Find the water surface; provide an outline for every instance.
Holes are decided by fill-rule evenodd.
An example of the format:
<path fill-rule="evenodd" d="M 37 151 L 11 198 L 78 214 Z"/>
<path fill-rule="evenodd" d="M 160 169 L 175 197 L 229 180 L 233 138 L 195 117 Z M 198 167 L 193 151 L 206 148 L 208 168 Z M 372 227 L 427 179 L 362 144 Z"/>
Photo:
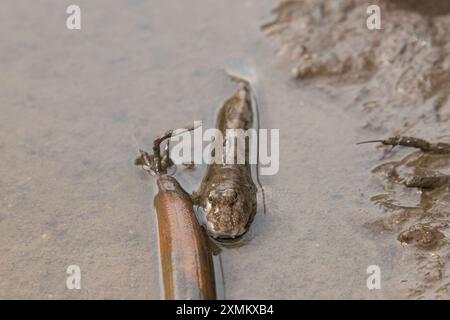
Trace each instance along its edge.
<path fill-rule="evenodd" d="M 84 0 L 77 1 L 82 9 L 82 31 L 69 31 L 65 27 L 67 1 L 19 1 L 5 0 L 0 13 L 0 108 L 1 112 L 0 133 L 0 298 L 75 299 L 132 298 L 161 299 L 156 221 L 153 205 L 154 181 L 132 164 L 139 147 L 149 148 L 151 136 L 197 119 L 212 123 L 219 105 L 235 88 L 223 71 L 229 65 L 242 65 L 252 69 L 256 75 L 261 111 L 261 128 L 280 128 L 280 171 L 276 176 L 261 177 L 268 194 L 267 215 L 258 214 L 244 247 L 223 250 L 222 254 L 227 298 L 282 299 L 313 298 L 394 298 L 402 296 L 400 246 L 392 239 L 371 234 L 363 225 L 380 214 L 369 198 L 378 191 L 370 182 L 371 170 L 377 163 L 376 157 L 354 144 L 368 137 L 360 128 L 362 114 L 347 108 L 348 97 L 334 97 L 307 85 L 293 81 L 288 75 L 289 66 L 274 55 L 275 48 L 258 28 L 268 19 L 273 0 L 108 1 L 108 5 Z M 66 290 L 66 267 L 74 264 L 81 266 L 82 290 Z M 382 271 L 382 290 L 369 291 L 366 286 L 368 265 L 379 265 Z"/>

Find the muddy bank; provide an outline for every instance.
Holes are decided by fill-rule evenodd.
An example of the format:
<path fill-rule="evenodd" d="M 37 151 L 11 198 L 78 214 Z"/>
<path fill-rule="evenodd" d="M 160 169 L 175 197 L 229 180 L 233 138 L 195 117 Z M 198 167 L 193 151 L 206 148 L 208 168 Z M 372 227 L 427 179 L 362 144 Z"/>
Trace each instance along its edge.
<path fill-rule="evenodd" d="M 299 85 L 310 85 L 318 88 L 331 96 L 340 97 L 346 101 L 346 111 L 357 110 L 360 115 L 360 133 L 370 138 L 383 138 L 397 134 L 414 135 L 433 140 L 448 141 L 450 113 L 449 94 L 450 44 L 447 39 L 450 28 L 450 3 L 443 1 L 375 1 L 381 8 L 381 30 L 369 31 L 366 25 L 368 4 L 364 1 L 350 0 L 334 1 L 284 0 L 273 10 L 274 20 L 262 26 L 264 32 L 278 44 L 277 53 L 286 59 L 291 67 L 291 75 L 285 74 L 297 80 Z M 370 198 L 374 205 L 378 205 L 382 212 L 382 217 L 367 222 L 366 226 L 374 233 L 395 236 L 398 246 L 403 246 L 400 260 L 409 268 L 398 281 L 408 287 L 410 298 L 449 298 L 449 222 L 450 192 L 447 183 L 432 190 L 409 188 L 403 183 L 410 175 L 437 176 L 450 172 L 450 157 L 446 155 L 434 155 L 409 149 L 384 149 L 384 153 L 366 146 L 378 160 L 378 164 L 374 169 L 370 184 L 380 192 Z"/>
<path fill-rule="evenodd" d="M 450 113 L 447 102 L 450 89 L 448 78 L 450 44 L 447 40 L 450 27 L 450 4 L 443 1 L 434 1 L 424 4 L 418 1 L 375 1 L 381 8 L 381 30 L 369 31 L 366 26 L 368 4 L 364 1 L 351 0 L 331 1 L 321 1 L 296 0 L 284 1 L 274 9 L 275 20 L 263 26 L 268 35 L 276 38 L 280 44 L 278 52 L 292 60 L 292 75 L 298 79 L 307 80 L 322 78 L 318 83 L 333 92 L 342 90 L 343 85 L 354 94 L 353 107 L 364 110 L 368 115 L 365 127 L 376 132 L 402 131 L 406 132 L 414 129 L 417 121 L 448 121 Z"/>
<path fill-rule="evenodd" d="M 448 277 L 449 263 L 449 245 L 448 241 L 450 234 L 450 184 L 444 179 L 443 184 L 426 185 L 422 188 L 408 188 L 409 177 L 438 177 L 448 173 L 450 169 L 450 155 L 434 155 L 420 152 L 409 152 L 406 156 L 396 157 L 401 159 L 386 161 L 373 170 L 374 177 L 373 184 L 379 184 L 382 193 L 373 196 L 371 200 L 378 205 L 383 213 L 381 217 L 367 224 L 371 231 L 383 233 L 393 233 L 397 235 L 397 239 L 404 249 L 404 259 L 411 264 L 411 270 L 402 281 L 407 282 L 410 289 L 410 298 L 431 298 L 448 299 L 450 294 Z"/>

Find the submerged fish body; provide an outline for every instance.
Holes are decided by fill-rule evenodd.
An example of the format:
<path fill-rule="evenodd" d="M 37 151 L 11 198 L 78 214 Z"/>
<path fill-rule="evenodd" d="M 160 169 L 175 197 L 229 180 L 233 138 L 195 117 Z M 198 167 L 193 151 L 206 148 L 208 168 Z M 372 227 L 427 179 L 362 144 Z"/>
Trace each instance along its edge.
<path fill-rule="evenodd" d="M 205 213 L 206 227 L 208 234 L 218 240 L 231 240 L 243 235 L 248 229 L 256 213 L 257 205 L 257 189 L 252 177 L 251 168 L 249 162 L 249 145 L 245 143 L 245 162 L 239 165 L 236 160 L 233 164 L 222 163 L 214 163 L 208 166 L 207 172 L 202 182 L 200 190 L 200 204 Z M 235 154 L 226 154 L 230 149 L 225 145 L 231 141 L 227 135 L 231 133 L 228 129 L 240 129 L 247 130 L 251 128 L 253 123 L 252 94 L 250 85 L 245 79 L 234 79 L 238 82 L 239 87 L 235 94 L 226 101 L 220 110 L 217 121 L 217 126 L 223 136 L 224 149 L 223 159 L 237 159 L 237 149 L 232 149 Z"/>

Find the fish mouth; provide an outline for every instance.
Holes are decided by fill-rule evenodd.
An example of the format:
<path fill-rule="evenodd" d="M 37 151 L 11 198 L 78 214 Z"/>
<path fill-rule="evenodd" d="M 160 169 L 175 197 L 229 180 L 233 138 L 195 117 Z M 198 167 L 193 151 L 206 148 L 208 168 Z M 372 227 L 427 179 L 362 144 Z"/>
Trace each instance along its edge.
<path fill-rule="evenodd" d="M 216 236 L 216 237 L 211 235 L 214 240 L 222 244 L 227 245 L 231 245 L 239 243 L 244 237 L 244 235 L 248 232 L 246 231 L 245 231 L 241 234 L 237 235 L 233 237 L 225 236 Z"/>
<path fill-rule="evenodd" d="M 212 238 L 212 242 L 213 241 L 224 247 L 228 247 L 231 248 L 236 247 L 240 247 L 244 242 L 245 241 L 244 238 L 245 233 L 233 238 Z"/>
<path fill-rule="evenodd" d="M 212 223 L 208 221 L 207 224 L 207 233 L 215 240 L 222 243 L 232 243 L 239 242 L 247 232 L 248 230 L 249 223 L 244 227 L 239 228 L 237 231 L 230 232 L 228 231 L 215 230 L 214 227 L 213 223 Z"/>

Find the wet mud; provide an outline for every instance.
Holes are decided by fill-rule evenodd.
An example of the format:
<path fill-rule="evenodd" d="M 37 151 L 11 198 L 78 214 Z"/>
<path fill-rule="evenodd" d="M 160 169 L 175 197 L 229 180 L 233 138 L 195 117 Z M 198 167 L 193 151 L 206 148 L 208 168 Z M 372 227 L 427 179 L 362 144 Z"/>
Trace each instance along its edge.
<path fill-rule="evenodd" d="M 450 92 L 448 73 L 450 66 L 450 44 L 447 40 L 450 27 L 450 4 L 443 1 L 426 2 L 402 0 L 390 1 L 376 1 L 370 4 L 379 4 L 381 11 L 381 30 L 368 30 L 366 23 L 368 16 L 366 12 L 368 5 L 366 1 L 353 0 L 327 1 L 292 0 L 281 2 L 273 11 L 276 19 L 262 26 L 267 35 L 277 39 L 279 46 L 278 53 L 290 59 L 292 66 L 292 76 L 302 80 L 320 79 L 318 86 L 326 86 L 329 91 L 343 90 L 335 85 L 352 85 L 354 97 L 353 106 L 366 112 L 368 116 L 365 126 L 373 130 L 398 130 L 407 131 L 413 129 L 418 120 L 445 121 L 449 120 L 448 96 Z"/>
<path fill-rule="evenodd" d="M 445 241 L 446 229 L 435 221 L 417 218 L 425 211 L 419 206 L 421 191 L 398 182 L 394 183 L 371 169 L 417 153 L 411 149 L 386 147 L 380 151 L 373 146 L 355 146 L 358 141 L 387 138 L 398 134 L 414 136 L 433 142 L 447 141 L 448 105 L 442 73 L 427 69 L 435 60 L 440 71 L 447 63 L 445 42 L 421 46 L 431 35 L 439 40 L 447 28 L 447 15 L 410 7 L 401 3 L 382 21 L 391 41 L 365 29 L 365 8 L 352 1 L 306 1 L 300 5 L 311 11 L 324 2 L 326 19 L 293 10 L 292 23 L 275 24 L 261 32 L 260 25 L 271 19 L 270 10 L 277 2 L 272 0 L 163 0 L 110 0 L 108 6 L 92 1 L 78 0 L 83 12 L 82 32 L 70 32 L 64 27 L 66 3 L 54 1 L 6 0 L 0 15 L 0 70 L 0 108 L 2 116 L 0 150 L 0 297 L 4 299 L 158 299 L 163 298 L 156 215 L 153 200 L 157 190 L 144 171 L 136 169 L 133 162 L 139 148 L 151 148 L 151 138 L 163 131 L 196 120 L 204 121 L 205 128 L 214 128 L 218 110 L 235 89 L 222 69 L 237 65 L 254 68 L 261 115 L 261 128 L 280 128 L 280 170 L 276 175 L 261 177 L 267 200 L 267 215 L 258 211 L 242 246 L 223 250 L 220 255 L 223 263 L 223 274 L 216 272 L 219 298 L 240 299 L 394 299 L 409 295 L 418 288 L 425 291 L 415 296 L 445 295 L 445 274 L 430 285 L 414 273 L 427 274 L 426 268 L 446 270 Z M 335 72 L 327 65 L 301 79 L 292 79 L 290 70 L 301 65 L 301 48 L 285 40 L 300 32 L 310 38 L 306 42 L 311 61 L 326 60 L 327 52 L 342 52 Z M 179 170 L 174 176 L 189 193 L 199 188 L 205 167 Z M 431 212 L 445 222 L 448 208 L 445 187 L 426 191 L 436 201 Z M 367 289 L 367 266 L 377 264 L 382 269 L 382 290 Z M 66 289 L 68 265 L 79 265 L 82 273 L 81 290 Z M 438 160 L 426 168 L 450 175 L 446 166 L 447 156 L 426 155 Z M 437 75 L 439 81 L 423 93 L 417 79 L 431 73 Z M 412 208 L 403 218 L 401 210 L 386 208 L 369 199 L 379 194 L 383 202 Z M 409 43 L 398 63 L 388 63 L 400 50 L 401 41 Z M 278 42 L 288 59 L 274 59 L 273 49 Z M 399 89 L 410 88 L 415 94 L 403 94 L 390 85 L 401 78 Z M 368 35 L 377 37 L 387 50 L 384 54 Z M 376 48 L 376 53 L 356 54 L 367 46 Z M 306 18 L 312 27 L 309 33 L 301 30 Z M 427 279 L 436 279 L 440 272 L 431 271 Z M 381 218 L 391 229 L 380 228 Z M 279 8 L 282 15 L 293 7 Z M 358 22 L 345 16 L 364 17 Z M 414 28 L 401 21 L 417 22 Z M 270 42 L 265 35 L 275 30 Z M 403 226 L 394 221 L 409 219 Z"/>
<path fill-rule="evenodd" d="M 414 298 L 441 299 L 448 299 L 450 293 L 448 289 L 450 282 L 448 277 L 449 265 L 450 207 L 450 186 L 449 181 L 416 187 L 410 183 L 410 179 L 416 177 L 424 177 L 431 178 L 442 177 L 445 173 L 450 171 L 450 156 L 429 154 L 418 151 L 406 155 L 402 160 L 385 162 L 373 170 L 374 182 L 379 184 L 384 193 L 373 196 L 371 200 L 380 207 L 383 213 L 381 217 L 367 224 L 370 230 L 385 234 L 395 234 L 397 239 L 404 249 L 403 259 L 412 265 L 410 271 L 402 281 L 409 287 L 409 297 Z"/>
<path fill-rule="evenodd" d="M 401 250 L 400 258 L 395 263 L 406 265 L 405 271 L 398 280 L 406 289 L 406 298 L 450 299 L 449 261 L 450 189 L 448 175 L 450 171 L 450 155 L 440 151 L 439 146 L 447 146 L 450 115 L 449 93 L 450 45 L 448 38 L 450 27 L 450 3 L 443 1 L 375 1 L 381 8 L 381 30 L 369 31 L 366 26 L 368 2 L 355 0 L 329 1 L 294 0 L 290 1 L 281 1 L 273 11 L 274 19 L 261 27 L 269 38 L 275 39 L 278 54 L 290 65 L 291 76 L 300 86 L 312 85 L 332 96 L 347 97 L 347 110 L 357 110 L 360 115 L 360 133 L 370 138 L 383 138 L 396 135 L 410 135 L 441 143 L 429 144 L 421 139 L 413 140 L 383 140 L 383 150 L 375 150 L 367 146 L 359 146 L 372 151 L 377 163 L 372 171 L 371 186 L 380 192 L 370 197 L 370 201 L 381 210 L 379 217 L 368 221 L 365 225 L 373 234 L 383 235 L 396 241 Z M 404 147 L 414 142 L 419 151 Z"/>

